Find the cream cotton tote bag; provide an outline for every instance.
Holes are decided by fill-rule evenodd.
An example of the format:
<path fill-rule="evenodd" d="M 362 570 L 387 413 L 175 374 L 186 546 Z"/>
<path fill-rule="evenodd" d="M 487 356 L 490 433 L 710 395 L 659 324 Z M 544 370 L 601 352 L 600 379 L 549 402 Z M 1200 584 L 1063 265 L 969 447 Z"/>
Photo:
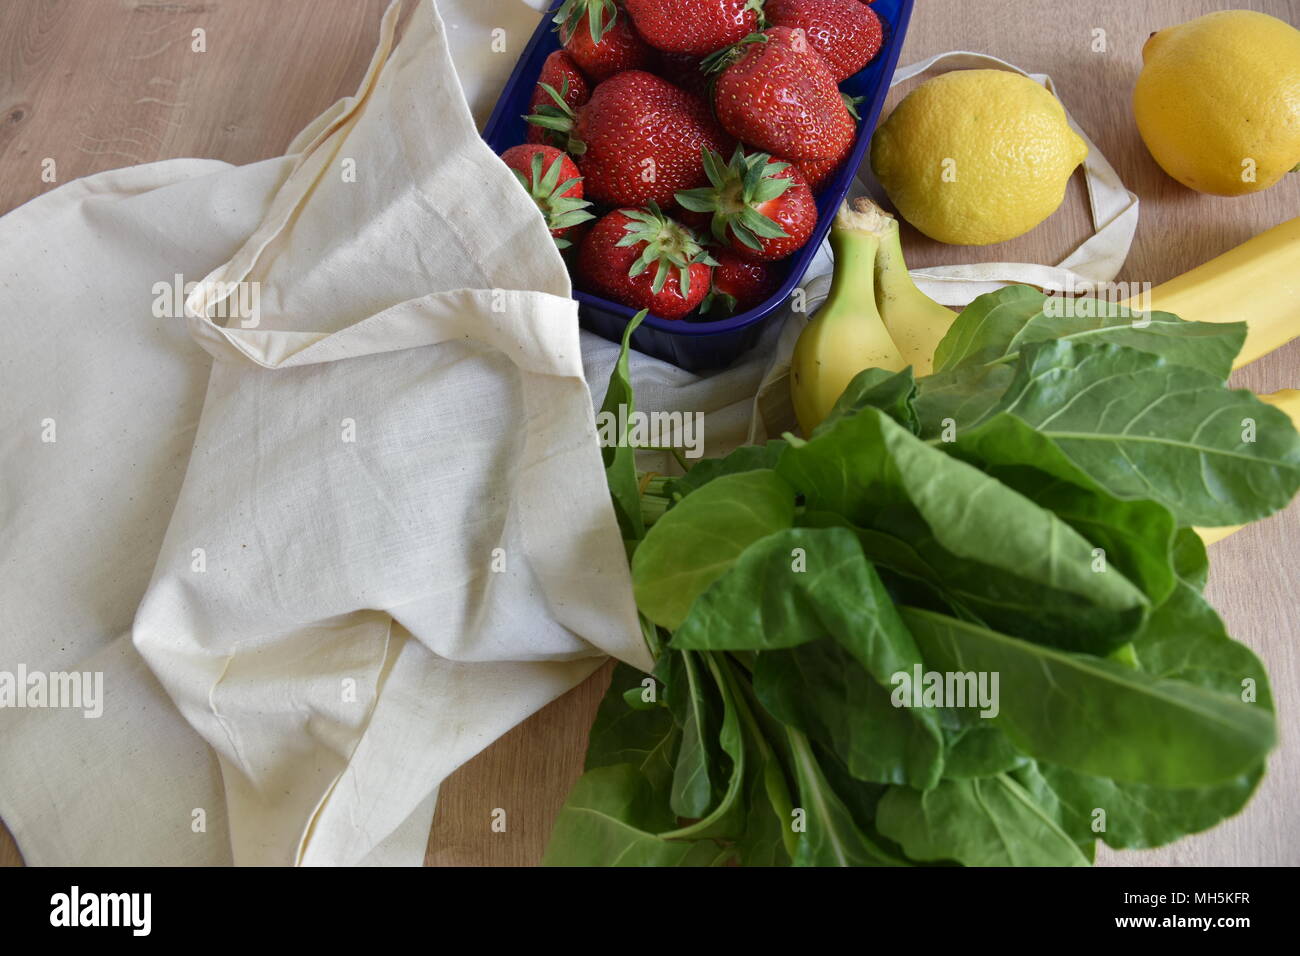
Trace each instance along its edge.
<path fill-rule="evenodd" d="M 152 580 L 135 619 L 133 642 L 184 715 L 220 756 L 235 863 L 355 863 L 403 822 L 447 773 L 528 714 L 586 677 L 609 653 L 647 669 L 651 663 L 637 627 L 622 544 L 609 505 L 566 270 L 541 218 L 478 135 L 460 90 L 436 9 L 426 2 L 415 10 L 401 45 L 388 55 L 397 9 L 386 14 L 375 60 L 354 102 L 319 132 L 276 196 L 266 219 L 234 257 L 207 277 L 185 303 L 191 334 L 215 359 L 186 477 Z M 260 314 L 221 324 L 212 319 L 241 285 L 259 289 Z"/>
<path fill-rule="evenodd" d="M 77 740 L 0 787 L 0 808 L 32 862 L 91 862 L 93 838 L 50 839 L 49 830 L 86 828 L 62 789 L 77 786 L 81 808 L 102 824 L 130 827 L 139 848 L 113 832 L 114 862 L 233 862 L 237 864 L 416 862 L 422 853 L 437 782 L 506 730 L 589 675 L 610 653 L 643 668 L 651 665 L 635 619 L 625 557 L 606 490 L 566 270 L 539 214 L 478 136 L 452 64 L 444 24 L 432 2 L 421 2 L 394 49 L 395 7 L 385 15 L 380 45 L 358 94 L 329 110 L 295 141 L 292 158 L 267 164 L 256 184 L 240 180 L 234 197 L 262 210 L 224 262 L 208 273 L 164 335 L 184 328 L 214 360 L 196 427 L 185 415 L 171 453 L 177 466 L 193 441 L 157 557 L 130 635 L 155 684 L 117 639 L 99 654 L 119 657 L 131 680 L 106 669 L 105 730 L 121 753 L 128 690 L 154 711 L 139 745 L 167 722 L 160 686 L 217 758 L 194 751 L 183 728 L 167 726 L 186 759 L 179 780 L 151 756 L 138 761 L 152 813 L 100 815 L 88 781 L 65 767 L 96 735 L 78 727 Z M 52 738 L 55 721 L 40 713 L 43 732 L 16 733 L 4 761 L 36 763 L 32 745 Z M 209 829 L 230 834 L 227 855 L 191 835 L 193 811 L 205 809 Z M 177 386 L 192 416 L 203 377 L 193 356 Z M 250 289 L 256 289 L 257 315 L 218 319 Z M 204 796 L 218 767 L 225 797 L 215 806 Z M 62 809 L 53 815 L 38 810 L 42 796 Z"/>

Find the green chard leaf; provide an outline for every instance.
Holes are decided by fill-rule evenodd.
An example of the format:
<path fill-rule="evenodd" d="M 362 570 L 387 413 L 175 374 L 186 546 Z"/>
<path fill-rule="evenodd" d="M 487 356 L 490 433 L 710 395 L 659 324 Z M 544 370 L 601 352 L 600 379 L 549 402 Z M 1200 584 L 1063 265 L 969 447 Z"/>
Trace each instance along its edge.
<path fill-rule="evenodd" d="M 1055 800 L 1062 826 L 1077 842 L 1099 839 L 1115 849 L 1138 849 L 1160 846 L 1209 828 L 1238 812 L 1252 795 L 1264 773 L 1263 761 L 1240 775 L 1218 785 L 1195 788 L 1167 788 L 1117 781 L 1082 774 L 1049 764 L 1021 768 L 1012 775 L 1040 801 Z"/>
<path fill-rule="evenodd" d="M 791 820 L 792 803 L 780 764 L 773 754 L 767 753 L 756 762 L 759 766 L 752 768 L 747 794 L 749 806 L 744 833 L 736 845 L 738 861 L 742 866 L 787 866 L 791 864 L 791 856 L 787 847 L 786 836 Z"/>
<path fill-rule="evenodd" d="M 1243 523 L 1261 518 L 1285 506 L 1300 486 L 1300 439 L 1286 414 L 1243 390 L 1229 390 L 1211 373 L 1170 363 L 1154 355 L 1115 345 L 1088 345 L 1059 341 L 1028 346 L 1021 356 L 1017 377 L 998 406 L 1049 437 L 1074 464 L 1118 497 L 1154 499 L 1168 508 L 1182 525 L 1217 526 Z"/>
<path fill-rule="evenodd" d="M 671 646 L 678 649 L 713 650 L 761 650 L 794 647 L 828 635 L 834 639 L 883 686 L 890 686 L 892 674 L 909 669 L 921 659 L 889 596 L 852 533 L 842 528 L 796 528 L 774 533 L 750 546 L 731 569 L 701 596 L 680 628 L 675 632 Z"/>
<path fill-rule="evenodd" d="M 942 438 L 951 441 L 951 437 L 975 426 L 993 411 L 1015 378 L 1015 368 L 1009 364 L 963 366 L 932 374 L 919 380 L 915 408 L 920 428 L 919 435 L 927 440 Z"/>
<path fill-rule="evenodd" d="M 976 298 L 957 318 L 936 351 L 935 371 L 995 363 L 1014 362 L 1028 345 L 1049 341 L 1118 345 L 1163 357 L 1168 363 L 1200 369 L 1225 381 L 1246 337 L 1245 323 L 1191 323 L 1166 312 L 1139 313 L 1106 301 L 1085 297 L 1074 299 L 1047 295 L 1028 286 L 1014 285 Z"/>
<path fill-rule="evenodd" d="M 700 818 L 707 814 L 715 799 L 715 790 L 711 775 L 714 769 L 722 769 L 716 741 L 721 722 L 721 702 L 718 690 L 708 669 L 690 652 L 668 653 L 660 659 L 660 667 L 666 669 L 666 701 L 676 723 L 681 729 L 681 740 L 672 777 L 670 806 L 679 817 Z"/>
<path fill-rule="evenodd" d="M 866 369 L 853 378 L 826 418 L 814 431 L 814 435 L 826 432 L 839 420 L 852 415 L 867 407 L 877 408 L 914 434 L 920 434 L 921 426 L 915 407 L 917 387 L 910 367 L 899 372 L 878 368 Z"/>
<path fill-rule="evenodd" d="M 673 630 L 682 624 L 696 598 L 731 567 L 752 542 L 791 525 L 794 517 L 794 491 L 772 470 L 756 470 L 720 476 L 680 501 L 653 525 L 638 548 L 632 562 L 633 587 L 639 609 L 654 623 Z"/>
<path fill-rule="evenodd" d="M 1000 290 L 977 297 L 959 313 L 936 348 L 934 358 L 934 372 L 943 372 L 960 367 L 987 364 L 1005 355 L 1010 342 L 1032 317 L 1041 314 L 1046 295 L 1027 285 L 1010 285 Z"/>
<path fill-rule="evenodd" d="M 1071 461 L 1052 440 L 1011 414 L 999 413 L 970 431 L 961 432 L 950 449 L 953 454 L 980 467 L 1036 504 L 1053 512 L 1092 544 L 1103 549 L 1104 560 L 1137 585 L 1154 604 L 1163 601 L 1173 589 L 1175 580 L 1171 549 L 1176 525 L 1172 513 L 1155 501 L 1120 498 L 1105 489 Z"/>
<path fill-rule="evenodd" d="M 831 512 L 855 526 L 877 533 L 877 539 L 861 538 L 871 560 L 889 564 L 891 557 L 906 557 L 908 565 L 894 570 L 920 575 L 949 599 L 1000 630 L 1058 646 L 1104 653 L 1122 643 L 1141 626 L 1149 608 L 1147 597 L 1118 571 L 1102 574 L 1093 570 L 1093 545 L 1065 522 L 997 480 L 916 438 L 878 409 L 867 408 L 784 453 L 776 470 L 804 495 L 809 512 Z"/>
<path fill-rule="evenodd" d="M 620 434 L 615 445 L 606 444 L 601 450 L 607 480 L 618 521 L 625 541 L 635 543 L 646 534 L 641 512 L 639 483 L 636 472 L 635 449 L 628 443 L 626 434 Z M 634 395 L 630 380 L 629 355 L 631 336 L 649 312 L 643 310 L 630 320 L 624 331 L 620 353 L 611 375 L 605 397 L 600 410 L 601 415 L 612 415 L 614 421 L 633 421 Z M 626 417 L 619 417 L 620 408 L 626 408 Z"/>
<path fill-rule="evenodd" d="M 1091 776 L 1048 764 L 1040 764 L 1035 775 L 1025 774 L 1020 782 L 1036 793 L 1048 787 L 1058 798 L 1064 824 L 1076 839 L 1097 838 L 1117 849 L 1143 848 L 1163 845 L 1189 834 L 1205 830 L 1239 811 L 1254 792 L 1264 772 L 1266 762 L 1262 761 L 1223 783 L 1195 788 L 1166 788 Z M 1219 617 L 1200 594 L 1208 564 L 1203 543 L 1191 529 L 1180 529 L 1174 550 L 1177 586 L 1133 642 L 1133 653 L 1143 671 L 1157 678 L 1180 680 L 1239 700 L 1248 689 L 1259 709 L 1271 713 L 1272 701 L 1267 675 L 1259 659 L 1246 647 L 1229 637 Z"/>
<path fill-rule="evenodd" d="M 946 731 L 947 745 L 944 766 L 944 777 L 961 779 L 992 776 L 1019 768 L 1029 762 L 1029 758 L 1017 750 L 1007 735 L 987 720 Z"/>
<path fill-rule="evenodd" d="M 1157 677 L 1178 679 L 1215 692 L 1240 699 L 1245 695 L 1259 707 L 1271 713 L 1273 704 L 1268 676 L 1263 664 L 1249 648 L 1231 638 L 1218 614 L 1200 593 L 1208 566 L 1204 545 L 1192 530 L 1180 529 L 1176 551 L 1178 583 L 1164 603 L 1159 606 L 1133 641 L 1133 650 L 1142 670 Z"/>
<path fill-rule="evenodd" d="M 729 670 L 715 655 L 699 655 L 719 693 L 722 717 L 716 739 L 729 765 L 725 772 L 727 782 L 716 805 L 705 817 L 659 835 L 667 839 L 686 839 L 717 838 L 733 840 L 741 836 L 745 829 L 747 810 L 743 794 L 749 773 L 739 691 Z M 720 770 L 715 777 L 723 776 L 721 759 L 713 765 Z"/>
<path fill-rule="evenodd" d="M 945 779 L 934 789 L 923 793 L 904 787 L 892 787 L 880 800 L 876 821 L 882 833 L 902 846 L 909 857 L 924 861 L 953 860 L 969 866 L 1086 866 L 1090 862 L 1071 835 L 1064 830 L 1053 814 L 1009 774 L 971 779 Z"/>
<path fill-rule="evenodd" d="M 842 528 L 798 528 L 772 534 L 749 547 L 734 567 L 699 598 L 671 642 L 674 649 L 759 651 L 754 668 L 754 691 L 767 711 L 831 747 L 860 779 L 932 786 L 942 768 L 942 741 L 936 715 L 931 710 L 893 708 L 888 697 L 894 674 L 910 670 L 922 660 L 881 582 L 852 533 Z"/>
<path fill-rule="evenodd" d="M 671 481 L 669 489 L 671 495 L 683 497 L 695 491 L 712 480 L 725 475 L 758 470 L 773 469 L 787 443 L 777 438 L 762 445 L 743 445 L 724 457 L 703 459 L 694 464 L 686 474 Z"/>
<path fill-rule="evenodd" d="M 757 655 L 753 689 L 765 708 L 782 722 L 797 729 L 832 750 L 857 780 L 881 783 L 906 783 L 921 790 L 935 786 L 943 770 L 943 746 L 936 716 L 932 710 L 894 707 L 889 692 L 869 676 L 840 645 L 828 637 L 788 650 L 765 651 Z"/>
<path fill-rule="evenodd" d="M 628 706 L 626 695 L 630 692 L 643 692 L 642 680 L 647 676 L 635 668 L 621 663 L 615 667 L 609 688 L 602 699 L 590 735 L 584 769 L 588 770 L 621 764 L 631 764 L 656 791 L 667 792 L 673 776 L 672 758 L 680 735 L 669 709 L 658 704 L 644 708 Z"/>
<path fill-rule="evenodd" d="M 1226 782 L 1255 766 L 1275 743 L 1273 720 L 1267 710 L 1183 681 L 1161 678 L 1101 658 L 1044 647 L 930 611 L 902 607 L 904 621 L 915 638 L 929 667 L 942 671 L 998 674 L 999 678 L 999 711 L 994 720 L 1021 752 L 1086 774 L 1163 787 L 1195 787 Z"/>
<path fill-rule="evenodd" d="M 733 683 L 738 690 L 736 701 L 742 720 L 749 778 L 747 789 L 749 805 L 744 832 L 736 843 L 738 862 L 744 866 L 789 866 L 797 849 L 798 839 L 792 828 L 794 816 L 790 788 L 783 762 L 786 756 L 784 730 L 769 714 L 758 708 L 751 684 L 744 676 L 738 676 Z M 740 667 L 733 661 L 726 665 L 733 673 Z"/>
<path fill-rule="evenodd" d="M 805 831 L 800 835 L 794 861 L 795 866 L 894 866 L 907 865 L 905 861 L 896 859 L 885 849 L 874 842 L 856 823 L 848 807 L 832 789 L 807 738 L 797 730 L 789 730 L 790 747 L 797 783 L 799 806 L 805 813 Z"/>
<path fill-rule="evenodd" d="M 645 777 L 628 763 L 594 769 L 583 774 L 571 792 L 556 821 L 543 862 L 544 866 L 709 866 L 725 864 L 733 855 L 733 851 L 710 840 L 667 840 L 655 835 L 657 831 L 669 830 L 674 824 L 671 811 Z"/>

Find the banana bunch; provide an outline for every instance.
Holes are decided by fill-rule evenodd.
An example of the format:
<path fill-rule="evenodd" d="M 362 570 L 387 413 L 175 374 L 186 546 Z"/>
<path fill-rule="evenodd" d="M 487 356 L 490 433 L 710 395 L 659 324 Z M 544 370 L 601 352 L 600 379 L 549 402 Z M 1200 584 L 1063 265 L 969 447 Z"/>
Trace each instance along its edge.
<path fill-rule="evenodd" d="M 875 366 L 897 372 L 911 364 L 917 377 L 931 373 L 933 352 L 957 314 L 926 296 L 914 285 L 903 258 L 897 220 L 864 197 L 842 205 L 833 225 L 830 238 L 836 265 L 828 298 L 799 337 L 791 362 L 791 397 L 801 429 L 807 436 L 829 413 L 849 382 L 862 370 Z"/>

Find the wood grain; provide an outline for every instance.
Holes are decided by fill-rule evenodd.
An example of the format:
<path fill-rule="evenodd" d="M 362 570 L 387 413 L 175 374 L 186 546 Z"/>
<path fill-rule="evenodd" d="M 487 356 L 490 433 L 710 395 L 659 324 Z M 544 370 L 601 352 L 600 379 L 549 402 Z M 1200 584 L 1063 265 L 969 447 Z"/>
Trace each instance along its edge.
<path fill-rule="evenodd" d="M 370 56 L 385 0 L 111 0 L 11 0 L 0 6 L 0 213 L 60 183 L 104 169 L 171 157 L 200 156 L 245 163 L 279 154 L 299 129 L 334 100 L 353 91 Z M 1139 140 L 1129 103 L 1143 42 L 1152 31 L 1224 6 L 1207 0 L 1083 0 L 1068 5 L 1047 0 L 918 0 L 901 63 L 955 48 L 985 52 L 1053 77 L 1063 101 L 1143 203 L 1137 237 L 1120 279 L 1159 283 L 1300 212 L 1300 175 L 1258 195 L 1231 199 L 1197 195 L 1164 176 Z M 1281 743 L 1260 793 L 1241 815 L 1212 831 L 1157 851 L 1102 855 L 1102 862 L 1136 865 L 1195 864 L 1270 865 L 1300 863 L 1300 632 L 1295 595 L 1300 554 L 1300 509 L 1296 506 L 1213 547 L 1209 594 L 1234 635 L 1257 650 L 1269 667 L 1281 720 Z M 555 813 L 580 770 L 588 727 L 609 674 L 606 668 L 498 741 L 444 783 L 426 857 L 430 865 L 531 865 L 539 860 Z M 1061 210 L 1026 236 L 993 247 L 947 247 L 906 231 L 908 261 L 917 266 L 978 261 L 1058 262 L 1091 230 L 1080 176 L 1076 175 Z M 1293 343 L 1237 374 L 1234 383 L 1261 391 L 1300 385 L 1300 343 Z M 1299 23 L 1297 0 L 1235 2 Z M 21 863 L 6 832 L 0 842 L 0 865 Z M 191 52 L 191 30 L 206 29 L 207 53 Z M 41 161 L 54 158 L 59 182 L 42 182 Z M 507 810 L 506 832 L 492 832 L 492 810 Z M 1106 51 L 1093 52 L 1097 29 L 1105 30 Z M 892 93 L 890 107 L 907 88 Z"/>

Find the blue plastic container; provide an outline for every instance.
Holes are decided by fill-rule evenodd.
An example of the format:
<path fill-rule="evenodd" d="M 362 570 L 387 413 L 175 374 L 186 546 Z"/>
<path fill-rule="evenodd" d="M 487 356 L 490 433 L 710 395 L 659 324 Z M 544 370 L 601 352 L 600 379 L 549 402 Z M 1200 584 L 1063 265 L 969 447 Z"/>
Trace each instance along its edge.
<path fill-rule="evenodd" d="M 806 273 L 853 181 L 866 152 L 895 71 L 914 0 L 877 0 L 871 5 L 882 21 L 884 40 L 880 53 L 866 68 L 840 84 L 841 90 L 862 100 L 858 107 L 862 120 L 851 157 L 818 197 L 819 222 L 808 244 L 787 261 L 789 270 L 777 292 L 760 306 L 727 318 L 713 321 L 666 320 L 650 314 L 634 334 L 632 344 L 638 350 L 688 370 L 697 371 L 725 366 L 756 343 L 763 328 L 774 317 Z M 522 53 L 485 128 L 483 138 L 498 154 L 525 141 L 528 126 L 522 117 L 529 112 L 529 102 L 546 57 L 561 46 L 547 14 Z M 626 324 L 636 311 L 621 304 L 575 289 L 581 325 L 609 340 L 620 341 Z"/>

